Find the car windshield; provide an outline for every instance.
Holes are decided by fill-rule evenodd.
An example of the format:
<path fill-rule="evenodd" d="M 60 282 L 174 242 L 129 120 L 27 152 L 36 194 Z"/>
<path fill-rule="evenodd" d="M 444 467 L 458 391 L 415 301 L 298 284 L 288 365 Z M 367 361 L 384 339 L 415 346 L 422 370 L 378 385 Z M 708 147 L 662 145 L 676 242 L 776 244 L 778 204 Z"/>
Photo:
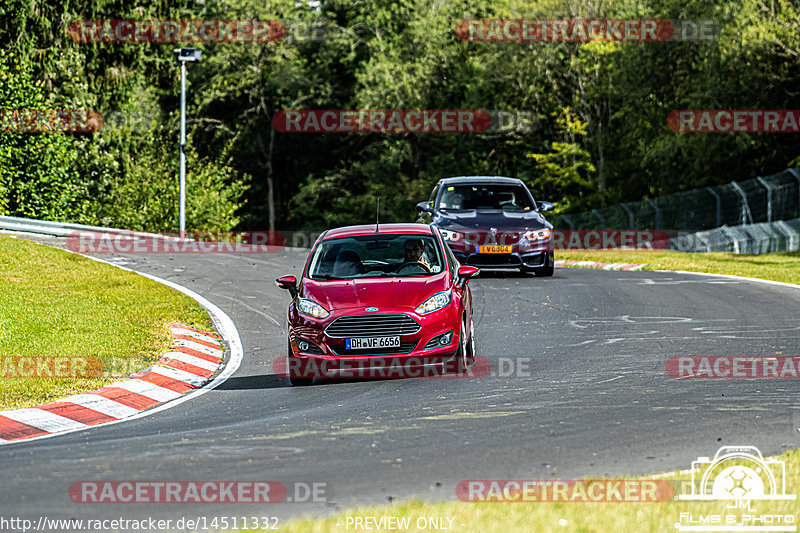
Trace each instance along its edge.
<path fill-rule="evenodd" d="M 500 210 L 527 211 L 534 208 L 532 200 L 526 189 L 519 185 L 490 184 L 480 185 L 457 185 L 445 187 L 439 201 L 438 208 L 445 210 Z"/>
<path fill-rule="evenodd" d="M 308 276 L 312 279 L 321 280 L 410 276 L 430 276 L 442 272 L 444 268 L 444 261 L 436 240 L 431 236 L 407 234 L 384 234 L 339 238 L 323 241 L 314 251 L 311 259 Z"/>

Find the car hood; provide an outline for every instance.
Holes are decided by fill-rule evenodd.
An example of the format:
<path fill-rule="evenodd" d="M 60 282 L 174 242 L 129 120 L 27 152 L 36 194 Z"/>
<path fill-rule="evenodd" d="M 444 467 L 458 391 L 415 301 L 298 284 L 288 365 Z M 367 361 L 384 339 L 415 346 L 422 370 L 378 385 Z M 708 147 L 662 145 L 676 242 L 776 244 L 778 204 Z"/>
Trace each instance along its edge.
<path fill-rule="evenodd" d="M 533 230 L 553 227 L 541 214 L 535 211 L 472 210 L 468 211 L 435 211 L 434 224 L 440 228 L 457 231 L 462 230 L 472 231 L 477 230 L 488 230 L 492 228 L 503 231 L 518 231 Z"/>
<path fill-rule="evenodd" d="M 316 281 L 305 278 L 300 296 L 306 298 L 310 298 L 329 310 L 354 308 L 355 307 L 376 307 L 380 310 L 384 307 L 416 307 L 432 294 L 448 289 L 447 272 L 432 276 L 422 277 L 378 278 L 368 278 L 349 280 Z"/>

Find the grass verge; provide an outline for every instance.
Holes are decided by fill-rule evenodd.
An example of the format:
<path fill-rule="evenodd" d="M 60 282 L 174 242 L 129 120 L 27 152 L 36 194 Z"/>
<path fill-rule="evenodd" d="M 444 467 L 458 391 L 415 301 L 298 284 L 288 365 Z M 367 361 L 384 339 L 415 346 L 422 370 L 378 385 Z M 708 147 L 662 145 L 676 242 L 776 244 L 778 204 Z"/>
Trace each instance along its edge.
<path fill-rule="evenodd" d="M 61 250 L 6 236 L 0 236 L 0 336 L 0 410 L 37 405 L 69 395 L 98 388 L 144 367 L 158 359 L 170 345 L 171 335 L 167 324 L 174 321 L 203 328 L 210 328 L 210 320 L 205 310 L 189 297 L 144 277 Z M 87 366 L 69 366 L 76 360 L 90 363 L 86 372 L 79 371 Z"/>
<path fill-rule="evenodd" d="M 409 518 L 411 527 L 399 531 L 438 531 L 442 529 L 417 527 L 417 519 L 442 516 L 446 527 L 452 517 L 452 532 L 506 533 L 519 531 L 566 532 L 607 532 L 614 531 L 667 532 L 676 531 L 675 524 L 681 520 L 681 513 L 691 513 L 696 520 L 702 515 L 721 515 L 723 522 L 729 514 L 741 521 L 744 515 L 790 515 L 793 521 L 797 519 L 798 500 L 770 501 L 752 501 L 752 512 L 726 508 L 733 502 L 691 502 L 677 500 L 677 494 L 683 493 L 680 482 L 688 477 L 684 474 L 674 473 L 675 498 L 671 501 L 654 503 L 478 503 L 455 501 L 443 503 L 428 503 L 417 500 L 406 501 L 393 505 L 354 508 L 326 519 L 300 519 L 281 524 L 281 530 L 288 533 L 313 533 L 363 531 L 367 529 L 347 525 L 347 518 L 366 517 L 379 520 L 383 517 Z M 610 263 L 649 263 L 645 270 L 678 270 L 737 275 L 800 284 L 800 253 L 779 253 L 763 255 L 742 255 L 727 253 L 688 254 L 674 251 L 602 251 L 556 251 L 556 259 L 594 261 Z M 776 457 L 785 463 L 787 495 L 800 493 L 800 450 L 793 450 Z M 713 455 L 716 450 L 697 450 L 697 455 Z M 370 531 L 397 531 L 374 526 Z M 763 525 L 751 522 L 747 525 Z"/>
<path fill-rule="evenodd" d="M 532 532 L 594 532 L 603 533 L 615 531 L 658 532 L 676 531 L 675 524 L 681 521 L 681 513 L 690 513 L 695 521 L 702 515 L 720 515 L 724 525 L 726 516 L 736 516 L 739 523 L 747 519 L 742 516 L 782 515 L 796 518 L 798 502 L 794 500 L 770 501 L 752 501 L 751 511 L 727 508 L 731 501 L 692 502 L 678 500 L 676 495 L 681 494 L 681 481 L 690 477 L 683 473 L 679 480 L 671 480 L 676 488 L 673 500 L 653 503 L 575 503 L 561 502 L 553 503 L 529 502 L 523 503 L 471 502 L 425 503 L 418 500 L 404 502 L 391 506 L 377 506 L 352 509 L 329 518 L 292 520 L 280 526 L 281 531 L 288 533 L 315 533 L 365 531 L 347 522 L 347 518 L 369 517 L 377 521 L 384 517 L 408 517 L 410 528 L 391 529 L 376 527 L 371 531 L 442 531 L 434 527 L 417 527 L 427 518 L 443 518 L 443 524 L 455 533 L 477 532 L 488 533 Z M 800 450 L 793 450 L 777 457 L 786 464 L 786 494 L 795 493 L 800 486 Z M 707 453 L 713 454 L 716 450 L 698 450 L 698 454 Z M 687 524 L 687 518 L 684 514 L 683 524 Z"/>

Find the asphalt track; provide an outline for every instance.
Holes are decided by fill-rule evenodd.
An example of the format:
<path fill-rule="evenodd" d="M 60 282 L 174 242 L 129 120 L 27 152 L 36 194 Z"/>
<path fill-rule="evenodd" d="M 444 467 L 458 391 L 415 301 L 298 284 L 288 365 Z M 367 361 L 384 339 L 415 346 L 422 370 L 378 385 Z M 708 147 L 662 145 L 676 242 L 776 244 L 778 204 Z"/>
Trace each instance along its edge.
<path fill-rule="evenodd" d="M 280 521 L 303 514 L 322 515 L 357 505 L 378 504 L 414 496 L 427 500 L 453 500 L 457 482 L 467 479 L 542 479 L 648 473 L 689 467 L 698 456 L 712 456 L 721 445 L 754 445 L 766 455 L 800 447 L 800 382 L 796 380 L 677 380 L 666 376 L 666 359 L 679 355 L 724 355 L 753 356 L 800 355 L 800 289 L 689 274 L 558 269 L 552 278 L 486 273 L 472 281 L 478 354 L 492 362 L 492 375 L 479 379 L 428 379 L 329 381 L 298 389 L 273 373 L 272 362 L 286 351 L 284 319 L 288 295 L 272 284 L 278 275 L 301 272 L 307 252 L 287 250 L 270 255 L 138 255 L 98 257 L 187 286 L 224 310 L 237 326 L 245 349 L 240 370 L 219 387 L 198 398 L 136 420 L 43 440 L 0 447 L 0 516 L 64 518 L 166 518 L 250 515 L 279 517 Z M 67 489 L 77 480 L 278 480 L 291 489 L 295 483 L 326 483 L 326 501 L 259 505 L 171 504 L 81 504 L 71 501 Z"/>

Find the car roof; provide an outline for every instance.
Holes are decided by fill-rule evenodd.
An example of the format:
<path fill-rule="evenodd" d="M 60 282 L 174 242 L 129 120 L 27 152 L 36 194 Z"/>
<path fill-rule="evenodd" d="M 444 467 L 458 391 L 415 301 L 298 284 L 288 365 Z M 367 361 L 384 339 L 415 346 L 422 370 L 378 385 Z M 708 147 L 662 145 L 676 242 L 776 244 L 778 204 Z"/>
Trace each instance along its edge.
<path fill-rule="evenodd" d="M 426 235 L 432 235 L 433 231 L 429 225 L 412 223 L 394 223 L 390 224 L 379 224 L 377 233 L 375 224 L 349 226 L 332 229 L 325 233 L 323 240 L 342 237 L 365 235 L 403 234 Z"/>
<path fill-rule="evenodd" d="M 524 184 L 520 179 L 500 176 L 461 176 L 457 177 L 444 178 L 439 181 L 444 185 L 463 184 L 516 184 L 514 185 Z"/>

